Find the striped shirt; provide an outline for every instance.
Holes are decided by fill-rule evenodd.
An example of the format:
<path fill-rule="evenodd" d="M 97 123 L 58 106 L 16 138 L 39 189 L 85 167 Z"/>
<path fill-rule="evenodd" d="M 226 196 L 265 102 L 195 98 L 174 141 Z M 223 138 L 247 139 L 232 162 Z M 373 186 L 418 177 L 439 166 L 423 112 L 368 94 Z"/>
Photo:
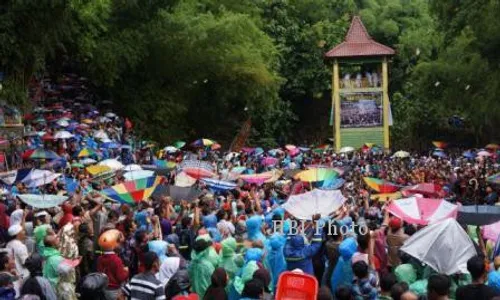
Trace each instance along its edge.
<path fill-rule="evenodd" d="M 131 300 L 162 300 L 166 299 L 165 294 L 164 287 L 158 279 L 150 272 L 146 272 L 137 275 L 132 278 L 122 289 L 127 298 Z"/>

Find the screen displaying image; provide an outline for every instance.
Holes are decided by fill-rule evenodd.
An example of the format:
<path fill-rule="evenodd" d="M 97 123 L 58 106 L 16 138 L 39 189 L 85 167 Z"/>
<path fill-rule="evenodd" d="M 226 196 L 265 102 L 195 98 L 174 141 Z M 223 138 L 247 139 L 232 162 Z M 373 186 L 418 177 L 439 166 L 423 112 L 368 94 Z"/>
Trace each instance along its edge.
<path fill-rule="evenodd" d="M 382 126 L 383 109 L 382 104 L 382 92 L 369 92 L 367 93 L 348 93 L 340 95 L 341 105 L 341 128 L 377 127 Z"/>

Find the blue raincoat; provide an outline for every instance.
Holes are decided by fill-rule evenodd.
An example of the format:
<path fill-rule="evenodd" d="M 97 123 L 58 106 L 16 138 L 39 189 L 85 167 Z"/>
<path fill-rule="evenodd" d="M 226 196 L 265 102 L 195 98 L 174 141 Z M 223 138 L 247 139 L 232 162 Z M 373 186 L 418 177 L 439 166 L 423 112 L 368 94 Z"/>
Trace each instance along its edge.
<path fill-rule="evenodd" d="M 261 230 L 262 225 L 263 221 L 262 217 L 257 215 L 249 218 L 246 222 L 246 226 L 247 230 L 248 238 L 251 241 L 256 241 L 261 240 L 259 241 L 265 242 L 266 239 L 264 235 Z"/>
<path fill-rule="evenodd" d="M 146 211 L 139 211 L 141 212 L 137 212 L 135 216 L 135 220 L 137 224 L 138 228 L 137 229 L 142 231 L 151 232 L 152 230 L 152 226 L 148 220 L 149 216 L 148 212 Z"/>
<path fill-rule="evenodd" d="M 149 242 L 148 243 L 148 247 L 149 251 L 156 253 L 160 261 L 160 263 L 163 263 L 167 258 L 167 254 L 166 256 L 168 243 L 162 240 L 154 240 Z"/>
<path fill-rule="evenodd" d="M 217 217 L 213 214 L 209 214 L 211 215 L 204 216 L 202 220 L 203 221 L 203 225 L 207 230 L 212 238 L 215 242 L 220 242 L 222 238 L 219 231 L 217 229 Z"/>
<path fill-rule="evenodd" d="M 302 235 L 294 235 L 289 237 L 286 242 L 284 249 L 284 254 L 287 265 L 287 270 L 301 269 L 305 273 L 312 275 L 314 275 L 313 265 L 312 260 L 313 256 L 320 250 L 322 241 L 321 234 L 317 235 L 315 234 L 310 244 L 306 244 L 306 237 Z"/>
<path fill-rule="evenodd" d="M 282 272 L 286 271 L 287 267 L 286 261 L 283 252 L 284 247 L 286 243 L 286 237 L 277 233 L 269 237 L 268 244 L 268 248 L 267 246 L 268 252 L 266 258 L 266 262 L 269 269 L 272 281 L 273 287 L 276 287 L 279 277 Z"/>
<path fill-rule="evenodd" d="M 354 278 L 351 262 L 352 257 L 357 250 L 357 243 L 355 238 L 347 238 L 339 245 L 339 249 L 340 257 L 334 270 L 332 274 L 331 283 L 331 288 L 334 292 L 340 285 L 345 285 L 350 287 Z"/>

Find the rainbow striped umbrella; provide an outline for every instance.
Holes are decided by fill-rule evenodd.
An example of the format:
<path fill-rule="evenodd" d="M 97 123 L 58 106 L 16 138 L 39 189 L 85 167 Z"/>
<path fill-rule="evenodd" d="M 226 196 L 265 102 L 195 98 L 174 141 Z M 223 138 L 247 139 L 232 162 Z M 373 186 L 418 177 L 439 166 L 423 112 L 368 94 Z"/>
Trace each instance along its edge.
<path fill-rule="evenodd" d="M 97 152 L 94 150 L 90 148 L 84 148 L 78 152 L 77 156 L 78 158 L 94 156 L 98 156 Z"/>
<path fill-rule="evenodd" d="M 330 168 L 311 168 L 307 170 L 305 170 L 300 172 L 293 177 L 297 180 L 299 180 L 305 182 L 311 182 L 309 183 L 316 182 L 331 181 L 338 177 L 339 174 L 334 170 Z"/>
<path fill-rule="evenodd" d="M 107 198 L 126 204 L 135 204 L 147 199 L 151 196 L 159 184 L 160 184 L 164 181 L 164 177 L 156 176 L 129 181 L 113 186 L 102 191 L 101 194 Z"/>
<path fill-rule="evenodd" d="M 447 143 L 442 141 L 433 141 L 432 144 L 437 148 L 441 149 L 445 149 L 447 147 Z"/>
<path fill-rule="evenodd" d="M 39 148 L 35 150 L 29 155 L 29 159 L 46 159 L 48 160 L 61 158 L 56 153 L 50 150 L 48 150 L 41 148 Z"/>
<path fill-rule="evenodd" d="M 208 139 L 203 138 L 195 141 L 191 144 L 194 147 L 208 147 L 213 145 L 214 143 L 215 145 L 215 141 Z"/>
<path fill-rule="evenodd" d="M 393 193 L 399 190 L 399 186 L 395 185 L 395 184 L 388 181 L 376 178 L 370 177 L 365 177 L 363 178 L 366 184 L 372 189 L 380 193 Z"/>

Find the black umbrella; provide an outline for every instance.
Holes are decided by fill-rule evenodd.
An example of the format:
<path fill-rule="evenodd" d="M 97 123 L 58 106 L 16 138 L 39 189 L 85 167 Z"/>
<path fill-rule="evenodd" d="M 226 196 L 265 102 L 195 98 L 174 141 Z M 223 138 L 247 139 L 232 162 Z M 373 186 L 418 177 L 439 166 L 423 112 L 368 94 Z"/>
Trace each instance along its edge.
<path fill-rule="evenodd" d="M 193 201 L 199 197 L 203 192 L 197 188 L 191 187 L 182 187 L 171 185 L 159 185 L 155 191 L 152 195 L 153 198 L 158 198 L 162 196 L 170 196 L 173 200 L 178 201 L 184 200 L 189 201 Z"/>
<path fill-rule="evenodd" d="M 500 221 L 500 206 L 476 205 L 471 205 L 469 206 L 463 206 L 459 207 L 457 219 L 458 222 L 470 225 L 477 225 L 479 226 L 491 224 Z"/>

